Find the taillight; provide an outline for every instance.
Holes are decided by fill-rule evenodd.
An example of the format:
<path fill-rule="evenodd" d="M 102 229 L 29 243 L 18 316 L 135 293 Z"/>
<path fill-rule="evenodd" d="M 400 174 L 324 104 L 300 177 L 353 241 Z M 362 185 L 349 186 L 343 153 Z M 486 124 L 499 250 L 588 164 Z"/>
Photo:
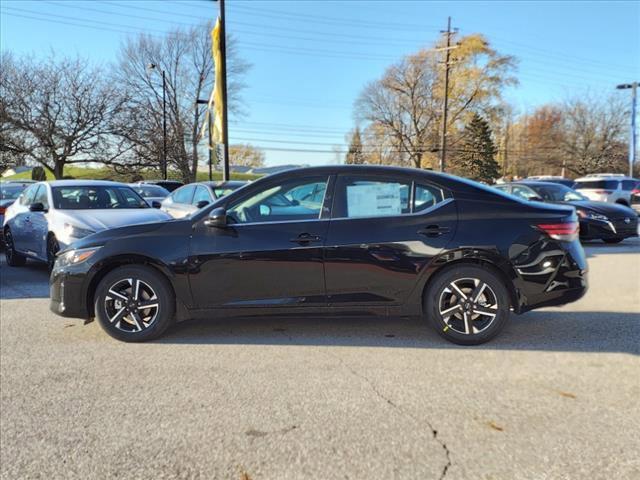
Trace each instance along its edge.
<path fill-rule="evenodd" d="M 4 215 L 6 211 L 6 207 L 0 207 L 0 215 Z"/>
<path fill-rule="evenodd" d="M 633 189 L 631 192 L 632 195 L 640 195 L 640 188 L 635 188 L 637 189 Z"/>
<path fill-rule="evenodd" d="M 562 241 L 572 241 L 578 239 L 579 223 L 574 221 L 568 222 L 540 224 L 536 225 L 537 228 L 545 233 L 551 238 Z"/>

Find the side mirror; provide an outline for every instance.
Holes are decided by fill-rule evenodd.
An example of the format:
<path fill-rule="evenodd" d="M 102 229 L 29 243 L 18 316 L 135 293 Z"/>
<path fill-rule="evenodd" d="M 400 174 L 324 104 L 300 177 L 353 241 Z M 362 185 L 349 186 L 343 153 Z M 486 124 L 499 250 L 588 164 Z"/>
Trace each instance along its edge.
<path fill-rule="evenodd" d="M 29 210 L 32 212 L 46 212 L 46 210 L 43 204 L 39 202 L 31 204 L 30 203 Z"/>
<path fill-rule="evenodd" d="M 197 209 L 201 209 L 205 207 L 210 204 L 210 202 L 206 200 L 202 200 L 198 202 L 197 201 L 196 207 Z"/>
<path fill-rule="evenodd" d="M 207 227 L 215 227 L 219 228 L 226 227 L 227 223 L 227 216 L 225 208 L 219 207 L 212 210 L 207 217 L 204 222 Z"/>
<path fill-rule="evenodd" d="M 161 206 L 161 202 L 155 200 L 151 202 L 151 207 L 153 208 L 160 209 L 162 205 Z"/>
<path fill-rule="evenodd" d="M 533 197 L 529 197 L 528 200 L 531 201 L 543 202 L 544 201 L 543 198 L 542 198 L 538 196 L 531 196 Z"/>

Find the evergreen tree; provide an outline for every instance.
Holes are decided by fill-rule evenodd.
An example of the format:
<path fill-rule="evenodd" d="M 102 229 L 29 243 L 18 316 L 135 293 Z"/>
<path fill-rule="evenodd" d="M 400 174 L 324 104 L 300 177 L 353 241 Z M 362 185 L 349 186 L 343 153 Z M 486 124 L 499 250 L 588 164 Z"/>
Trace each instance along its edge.
<path fill-rule="evenodd" d="M 363 152 L 363 148 L 360 131 L 358 127 L 356 127 L 352 134 L 350 143 L 348 151 L 346 155 L 345 162 L 347 164 L 365 164 L 365 156 Z"/>
<path fill-rule="evenodd" d="M 491 183 L 500 175 L 499 170 L 499 166 L 495 159 L 497 150 L 492 139 L 492 133 L 489 125 L 479 114 L 474 114 L 470 122 L 466 125 L 462 134 L 462 140 L 452 160 L 454 170 L 459 175 L 479 181 Z"/>

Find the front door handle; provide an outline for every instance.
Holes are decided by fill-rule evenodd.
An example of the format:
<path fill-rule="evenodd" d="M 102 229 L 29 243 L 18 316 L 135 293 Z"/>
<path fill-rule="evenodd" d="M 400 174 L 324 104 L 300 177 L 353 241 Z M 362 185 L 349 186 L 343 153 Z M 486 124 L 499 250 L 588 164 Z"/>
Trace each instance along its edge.
<path fill-rule="evenodd" d="M 423 235 L 429 237 L 437 237 L 444 234 L 449 232 L 451 228 L 444 226 L 434 225 L 430 225 L 420 230 L 419 229 L 418 234 Z"/>
<path fill-rule="evenodd" d="M 318 242 L 322 239 L 319 236 L 306 233 L 302 233 L 304 234 L 300 234 L 298 237 L 291 239 L 290 238 L 290 242 L 302 244 L 307 244 L 313 242 Z"/>

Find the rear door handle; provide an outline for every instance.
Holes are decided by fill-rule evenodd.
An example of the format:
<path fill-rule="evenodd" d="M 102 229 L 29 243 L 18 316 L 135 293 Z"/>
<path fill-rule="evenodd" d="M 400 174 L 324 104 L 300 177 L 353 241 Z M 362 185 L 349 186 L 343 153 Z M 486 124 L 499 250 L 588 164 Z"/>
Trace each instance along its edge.
<path fill-rule="evenodd" d="M 430 225 L 420 230 L 416 233 L 429 237 L 437 237 L 450 231 L 450 227 L 435 225 Z"/>
<path fill-rule="evenodd" d="M 316 235 L 312 235 L 307 233 L 302 233 L 304 234 L 300 234 L 298 237 L 291 239 L 290 238 L 290 242 L 302 244 L 307 244 L 313 242 L 318 242 L 322 239 L 320 237 Z"/>

